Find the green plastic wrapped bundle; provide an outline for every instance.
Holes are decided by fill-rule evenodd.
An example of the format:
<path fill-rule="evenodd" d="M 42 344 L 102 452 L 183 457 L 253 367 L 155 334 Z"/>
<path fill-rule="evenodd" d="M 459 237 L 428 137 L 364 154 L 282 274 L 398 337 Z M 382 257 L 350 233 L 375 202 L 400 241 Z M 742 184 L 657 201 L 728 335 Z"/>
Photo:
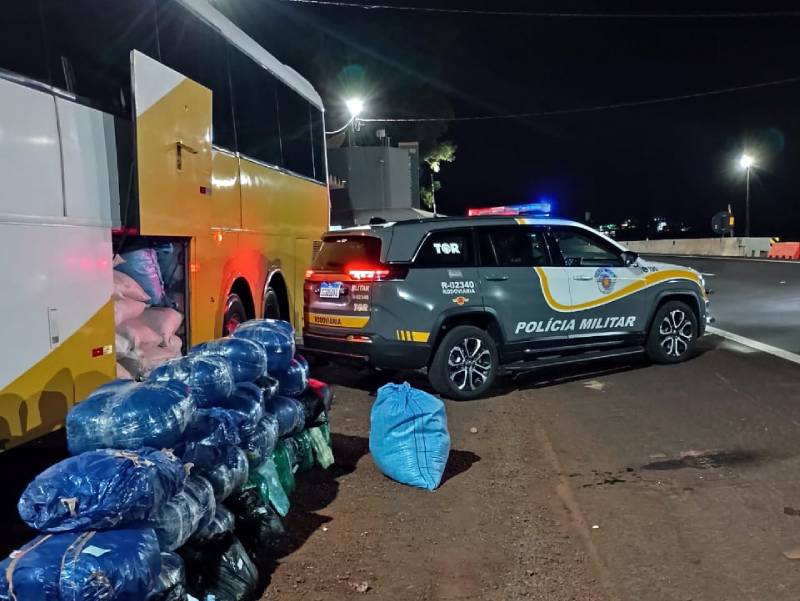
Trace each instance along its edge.
<path fill-rule="evenodd" d="M 283 518 L 287 515 L 289 510 L 290 504 L 288 496 L 284 490 L 279 477 L 277 467 L 274 460 L 271 457 L 251 472 L 251 477 L 247 484 L 246 488 L 253 488 L 257 489 L 264 503 L 269 503 Z"/>
<path fill-rule="evenodd" d="M 272 457 L 277 469 L 277 474 L 282 488 L 288 497 L 293 492 L 296 484 L 294 474 L 296 464 L 295 455 L 295 445 L 289 439 L 281 439 L 276 446 Z"/>
<path fill-rule="evenodd" d="M 306 431 L 310 439 L 315 461 L 322 469 L 326 469 L 334 463 L 334 456 L 331 446 L 329 442 L 330 436 L 326 436 L 322 426 L 316 426 Z"/>
<path fill-rule="evenodd" d="M 295 460 L 298 472 L 304 472 L 312 469 L 314 465 L 314 456 L 311 439 L 308 430 L 305 430 L 292 437 L 291 442 L 293 443 L 295 452 Z"/>

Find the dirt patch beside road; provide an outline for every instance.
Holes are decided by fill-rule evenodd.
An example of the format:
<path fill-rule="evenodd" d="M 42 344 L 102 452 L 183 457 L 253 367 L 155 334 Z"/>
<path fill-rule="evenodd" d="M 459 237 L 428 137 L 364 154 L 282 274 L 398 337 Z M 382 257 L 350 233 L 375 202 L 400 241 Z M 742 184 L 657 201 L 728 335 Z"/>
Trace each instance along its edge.
<path fill-rule="evenodd" d="M 534 599 L 587 601 L 605 599 L 603 584 L 557 488 L 564 477 L 558 474 L 519 394 L 470 403 L 447 403 L 452 450 L 443 485 L 433 494 L 391 482 L 377 471 L 368 453 L 369 413 L 374 398 L 362 390 L 339 387 L 332 421 L 337 465 L 329 471 L 301 475 L 287 524 L 294 551 L 279 561 L 264 598 L 331 600 L 358 597 L 399 600 Z"/>

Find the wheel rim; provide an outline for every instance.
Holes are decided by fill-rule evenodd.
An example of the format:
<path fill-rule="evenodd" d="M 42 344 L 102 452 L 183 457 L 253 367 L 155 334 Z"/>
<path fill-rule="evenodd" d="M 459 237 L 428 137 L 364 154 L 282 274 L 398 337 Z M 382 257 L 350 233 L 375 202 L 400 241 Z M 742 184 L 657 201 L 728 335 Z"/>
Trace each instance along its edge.
<path fill-rule="evenodd" d="M 473 391 L 485 384 L 493 367 L 491 354 L 488 348 L 484 346 L 481 340 L 477 338 L 466 338 L 450 349 L 448 356 L 448 373 L 450 381 L 458 390 Z"/>
<path fill-rule="evenodd" d="M 675 309 L 666 314 L 661 322 L 659 330 L 660 340 L 660 344 L 667 356 L 677 358 L 683 356 L 689 349 L 694 336 L 694 326 L 692 321 L 682 309 Z"/>

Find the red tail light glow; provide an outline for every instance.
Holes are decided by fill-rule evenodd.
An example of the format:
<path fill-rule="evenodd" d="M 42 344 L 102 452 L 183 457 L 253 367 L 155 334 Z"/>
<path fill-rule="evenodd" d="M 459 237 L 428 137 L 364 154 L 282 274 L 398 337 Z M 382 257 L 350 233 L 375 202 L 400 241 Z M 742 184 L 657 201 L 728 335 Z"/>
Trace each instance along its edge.
<path fill-rule="evenodd" d="M 387 268 L 371 267 L 359 267 L 361 266 L 353 268 L 348 266 L 347 273 L 352 280 L 359 281 L 380 281 L 386 279 L 390 274 L 390 270 Z"/>

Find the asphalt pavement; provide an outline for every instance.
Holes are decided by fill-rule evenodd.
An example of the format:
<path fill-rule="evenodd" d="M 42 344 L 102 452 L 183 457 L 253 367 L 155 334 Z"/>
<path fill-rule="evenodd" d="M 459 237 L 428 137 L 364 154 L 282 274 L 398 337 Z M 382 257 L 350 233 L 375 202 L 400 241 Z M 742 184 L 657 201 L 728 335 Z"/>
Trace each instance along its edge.
<path fill-rule="evenodd" d="M 800 353 L 800 262 L 791 262 L 747 259 L 709 258 L 655 255 L 647 257 L 653 260 L 692 267 L 703 274 L 709 287 L 715 292 L 711 297 L 711 313 L 716 319 L 714 327 L 795 353 Z"/>

